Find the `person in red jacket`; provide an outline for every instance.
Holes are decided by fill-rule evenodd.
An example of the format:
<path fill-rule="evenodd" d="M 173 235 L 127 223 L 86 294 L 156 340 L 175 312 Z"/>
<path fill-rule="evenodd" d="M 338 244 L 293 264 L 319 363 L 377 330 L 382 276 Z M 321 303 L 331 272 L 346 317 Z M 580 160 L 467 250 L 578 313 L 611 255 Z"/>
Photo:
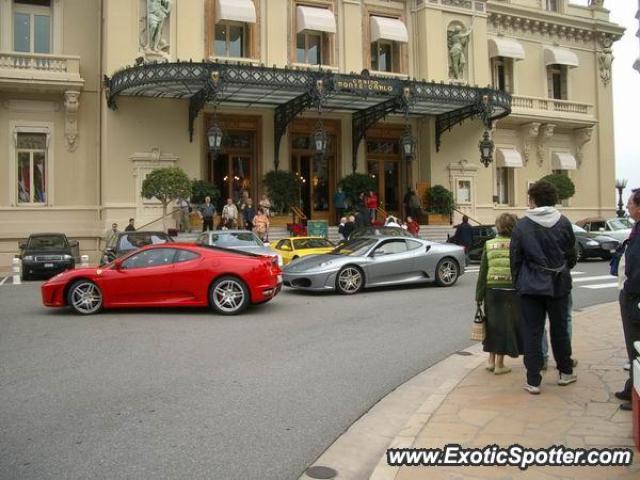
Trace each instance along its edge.
<path fill-rule="evenodd" d="M 369 212 L 370 219 L 371 223 L 375 222 L 376 217 L 376 213 L 378 206 L 378 196 L 374 191 L 370 190 L 368 194 L 365 198 L 365 204 Z"/>
<path fill-rule="evenodd" d="M 407 231 L 413 235 L 414 237 L 418 237 L 419 235 L 419 226 L 418 222 L 414 220 L 411 216 L 407 216 L 406 221 Z"/>

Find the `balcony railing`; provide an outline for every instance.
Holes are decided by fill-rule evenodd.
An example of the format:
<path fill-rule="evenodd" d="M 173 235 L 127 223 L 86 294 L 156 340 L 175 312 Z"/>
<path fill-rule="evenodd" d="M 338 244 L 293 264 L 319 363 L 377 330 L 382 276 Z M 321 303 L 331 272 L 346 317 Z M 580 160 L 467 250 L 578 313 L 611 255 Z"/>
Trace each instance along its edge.
<path fill-rule="evenodd" d="M 594 110 L 594 106 L 590 104 L 547 98 L 533 97 L 517 95 L 512 95 L 512 108 L 516 114 L 518 109 L 535 110 L 542 112 L 558 112 L 575 115 L 593 116 Z"/>
<path fill-rule="evenodd" d="M 49 84 L 53 86 L 59 85 L 64 88 L 75 87 L 81 87 L 84 82 L 80 75 L 80 57 L 76 56 L 9 52 L 0 52 L 0 85 L 9 83 L 16 84 L 27 84 L 35 81 L 38 85 Z"/>

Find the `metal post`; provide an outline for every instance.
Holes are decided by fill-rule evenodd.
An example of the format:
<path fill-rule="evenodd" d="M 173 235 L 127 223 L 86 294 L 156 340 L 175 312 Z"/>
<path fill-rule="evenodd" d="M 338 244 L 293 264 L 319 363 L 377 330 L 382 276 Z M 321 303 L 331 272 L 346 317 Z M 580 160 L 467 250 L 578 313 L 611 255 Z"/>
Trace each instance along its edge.
<path fill-rule="evenodd" d="M 14 285 L 18 285 L 21 284 L 21 259 L 16 257 L 14 257 L 12 261 L 12 265 L 13 283 Z"/>

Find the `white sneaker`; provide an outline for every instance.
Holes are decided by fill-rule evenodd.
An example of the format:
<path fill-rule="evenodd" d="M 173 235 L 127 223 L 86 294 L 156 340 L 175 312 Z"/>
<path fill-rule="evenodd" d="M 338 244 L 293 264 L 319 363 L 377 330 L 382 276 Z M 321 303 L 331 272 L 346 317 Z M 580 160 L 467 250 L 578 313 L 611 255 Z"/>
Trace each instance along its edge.
<path fill-rule="evenodd" d="M 558 385 L 563 386 L 570 385 L 568 384 L 575 383 L 577 380 L 577 375 L 573 374 L 568 374 L 560 373 L 560 377 L 557 383 Z"/>
<path fill-rule="evenodd" d="M 539 387 L 530 385 L 528 383 L 526 384 L 525 384 L 523 388 L 531 394 L 536 395 L 540 394 L 541 391 Z"/>

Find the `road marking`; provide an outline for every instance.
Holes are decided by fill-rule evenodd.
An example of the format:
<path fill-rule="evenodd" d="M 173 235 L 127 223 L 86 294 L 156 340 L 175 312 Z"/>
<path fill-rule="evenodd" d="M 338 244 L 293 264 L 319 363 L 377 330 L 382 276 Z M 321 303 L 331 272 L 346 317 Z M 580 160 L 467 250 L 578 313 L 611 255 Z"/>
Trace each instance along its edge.
<path fill-rule="evenodd" d="M 610 280 L 615 279 L 615 277 L 610 275 L 600 275 L 602 276 L 597 276 L 583 277 L 576 279 L 573 280 L 574 283 L 585 282 L 604 280 Z"/>
<path fill-rule="evenodd" d="M 11 276 L 7 276 L 3 278 L 1 282 L 0 280 L 0 286 L 4 285 L 10 277 Z"/>
<path fill-rule="evenodd" d="M 579 288 L 596 289 L 615 288 L 619 287 L 617 282 L 614 283 L 601 284 L 591 285 L 584 285 Z"/>
<path fill-rule="evenodd" d="M 577 271 L 573 271 L 572 270 L 571 275 L 581 275 L 585 274 L 585 272 Z"/>

